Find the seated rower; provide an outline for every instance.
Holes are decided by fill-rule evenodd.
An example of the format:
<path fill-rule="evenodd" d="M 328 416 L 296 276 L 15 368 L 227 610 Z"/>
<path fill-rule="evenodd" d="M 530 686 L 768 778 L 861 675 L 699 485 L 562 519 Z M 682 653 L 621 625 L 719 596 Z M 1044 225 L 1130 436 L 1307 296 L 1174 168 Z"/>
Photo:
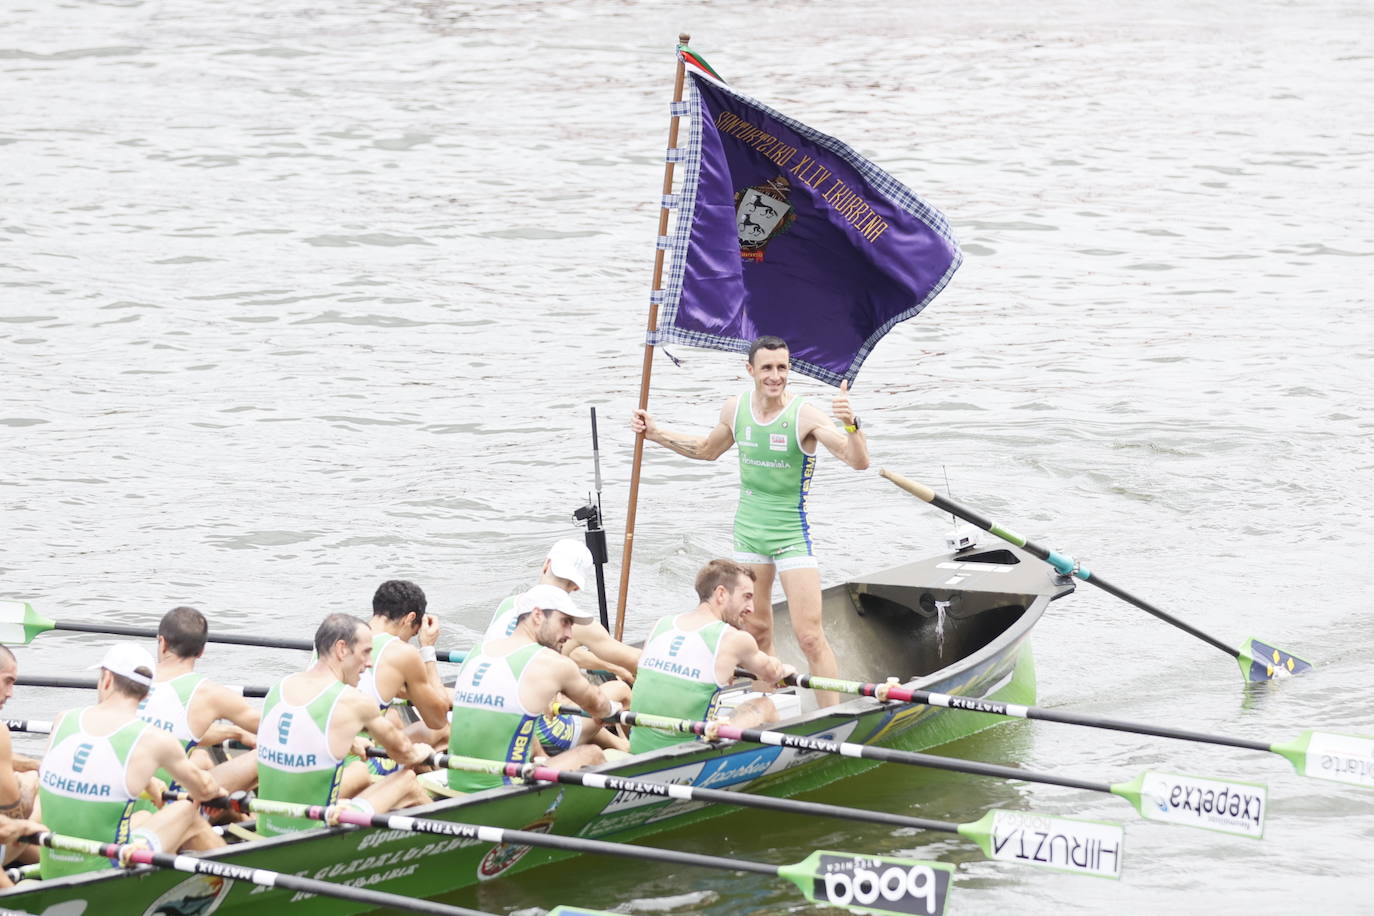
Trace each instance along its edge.
<path fill-rule="evenodd" d="M 587 616 L 573 626 L 572 636 L 560 651 L 572 658 L 581 668 L 606 670 L 628 683 L 633 682 L 639 657 L 639 650 L 618 641 L 593 617 Z M 555 586 L 570 594 L 585 588 L 594 568 L 593 557 L 585 544 L 573 539 L 561 539 L 553 545 L 541 569 L 538 584 Z M 501 601 L 484 635 L 484 641 L 509 636 L 515 630 L 515 595 Z"/>
<path fill-rule="evenodd" d="M 692 612 L 660 618 L 645 643 L 633 692 L 633 707 L 645 713 L 683 719 L 710 720 L 716 713 L 720 691 L 734 680 L 734 670 L 740 666 L 757 676 L 762 683 L 776 684 L 796 670 L 760 650 L 754 637 L 742 627 L 753 610 L 755 573 L 748 567 L 726 559 L 714 559 L 700 570 L 695 580 L 695 589 L 700 602 Z M 749 727 L 778 720 L 778 713 L 771 699 L 762 696 L 737 706 L 729 719 L 732 726 Z M 659 732 L 643 726 L 631 729 L 630 748 L 634 754 L 693 740 L 693 735 Z"/>
<path fill-rule="evenodd" d="M 0 720 L 0 818 L 26 818 L 31 814 L 37 791 L 37 774 L 39 762 L 26 756 L 14 753 L 10 731 L 4 720 Z M 0 709 L 12 697 L 14 686 L 19 674 L 17 659 L 7 647 L 0 645 Z M 37 861 L 37 851 L 30 847 L 16 847 L 0 840 L 0 887 L 11 886 L 2 869 L 12 860 L 25 861 Z"/>
<path fill-rule="evenodd" d="M 251 753 L 239 755 L 218 765 L 206 750 L 232 738 L 252 748 L 255 744 L 261 714 L 238 693 L 195 672 L 196 663 L 203 655 L 208 635 L 208 622 L 196 608 L 181 606 L 168 611 L 158 624 L 158 660 L 152 689 L 139 707 L 138 716 L 172 735 L 183 747 L 190 760 L 202 769 L 212 770 L 216 781 L 228 792 L 251 789 L 257 784 L 256 757 Z M 173 790 L 181 789 L 164 770 L 156 774 Z"/>
<path fill-rule="evenodd" d="M 453 754 L 525 764 L 542 753 L 536 727 L 547 708 L 562 693 L 592 716 L 608 716 L 623 707 L 600 689 L 589 684 L 572 661 L 557 651 L 569 637 L 574 624 L 592 619 L 578 611 L 564 590 L 550 585 L 537 585 L 516 598 L 516 628 L 510 636 L 486 641 L 473 649 L 458 672 L 453 698 L 454 710 L 448 750 Z M 594 745 L 582 743 L 601 724 L 594 720 L 570 736 L 571 748 L 548 759 L 547 765 L 561 769 L 574 769 L 602 762 L 605 754 Z M 447 778 L 450 789 L 472 792 L 511 782 L 510 778 L 449 770 Z"/>
<path fill-rule="evenodd" d="M 361 811 L 377 813 L 430 801 L 410 769 L 400 769 L 374 784 L 364 763 L 345 760 L 356 737 L 364 730 L 405 768 L 424 763 L 433 752 L 428 745 L 413 742 L 383 715 L 376 702 L 356 688 L 371 661 L 372 633 L 366 622 L 347 614 L 331 614 L 320 624 L 314 636 L 316 661 L 307 671 L 287 676 L 267 693 L 257 737 L 259 796 L 266 799 L 316 805 L 331 805 L 344 798 Z M 258 818 L 258 833 L 273 836 L 318 827 L 318 821 L 266 815 Z"/>
<path fill-rule="evenodd" d="M 609 698 L 625 706 L 630 704 L 630 690 L 627 684 L 632 683 L 639 656 L 639 650 L 619 642 L 593 617 L 585 615 L 572 627 L 572 634 L 559 651 L 585 669 L 608 671 L 624 682 L 613 681 L 601 686 Z M 594 567 L 593 555 L 584 544 L 574 539 L 561 539 L 553 545 L 541 570 L 538 584 L 555 587 L 570 595 L 584 588 Z M 547 715 L 537 725 L 539 740 L 546 750 L 553 752 L 566 751 L 579 742 L 580 731 L 585 724 L 580 717 L 568 715 Z M 484 642 L 510 636 L 516 628 L 516 596 L 510 596 L 500 604 L 483 637 Z M 628 742 L 623 736 L 608 728 L 593 729 L 592 742 L 603 748 L 624 751 L 628 749 Z"/>
<path fill-rule="evenodd" d="M 412 739 L 433 745 L 447 742 L 448 714 L 452 704 L 437 667 L 435 646 L 440 630 L 437 617 L 426 613 L 427 599 L 422 589 L 415 583 L 403 580 L 389 580 L 379 585 L 372 599 L 373 615 L 370 622 L 372 637 L 372 664 L 360 678 L 359 689 L 386 712 L 398 697 L 405 698 L 422 720 L 406 730 Z M 382 775 L 399 765 L 373 757 L 373 771 Z M 418 636 L 419 649 L 408 642 Z M 397 725 L 403 724 L 398 718 L 392 718 Z"/>
<path fill-rule="evenodd" d="M 99 665 L 96 705 L 62 713 L 55 721 L 39 774 L 39 801 L 33 816 L 53 832 L 109 843 L 132 843 L 159 852 L 211 849 L 225 844 L 199 814 L 198 804 L 225 794 L 210 774 L 190 762 L 178 740 L 137 717 L 138 706 L 153 684 L 154 661 L 144 649 L 127 642 L 112 644 Z M 41 875 L 48 878 L 112 867 L 108 859 L 44 848 L 40 853 Z M 188 790 L 192 800 L 169 803 L 153 813 L 150 805 L 140 803 L 140 795 L 160 767 Z"/>

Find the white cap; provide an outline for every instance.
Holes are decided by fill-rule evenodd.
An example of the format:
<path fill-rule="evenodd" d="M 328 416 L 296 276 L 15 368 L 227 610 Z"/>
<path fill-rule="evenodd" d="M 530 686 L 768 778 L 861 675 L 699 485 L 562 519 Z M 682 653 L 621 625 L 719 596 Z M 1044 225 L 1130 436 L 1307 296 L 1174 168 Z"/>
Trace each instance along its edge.
<path fill-rule="evenodd" d="M 144 686 L 151 686 L 153 682 L 150 674 L 157 669 L 154 660 L 150 653 L 141 647 L 131 642 L 118 642 L 111 645 L 100 662 L 87 670 L 105 669 Z M 147 676 L 137 673 L 135 668 L 144 667 L 151 673 Z"/>
<path fill-rule="evenodd" d="M 575 623 L 584 624 L 594 621 L 593 615 L 579 611 L 569 595 L 562 588 L 544 583 L 533 587 L 516 597 L 516 613 L 517 617 L 537 609 L 548 611 L 560 611 L 572 618 Z"/>
<path fill-rule="evenodd" d="M 572 582 L 580 589 L 586 589 L 588 578 L 592 575 L 594 563 L 591 552 L 582 542 L 572 539 L 563 539 L 556 542 L 551 549 L 547 558 L 550 564 L 550 572 L 554 575 Z"/>

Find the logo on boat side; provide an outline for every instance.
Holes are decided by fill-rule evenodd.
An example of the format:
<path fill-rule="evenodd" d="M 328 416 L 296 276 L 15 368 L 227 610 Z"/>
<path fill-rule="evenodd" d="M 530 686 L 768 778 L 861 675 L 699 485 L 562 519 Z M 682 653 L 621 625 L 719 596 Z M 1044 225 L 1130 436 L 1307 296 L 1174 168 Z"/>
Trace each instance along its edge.
<path fill-rule="evenodd" d="M 486 881 L 498 876 L 512 867 L 531 850 L 530 846 L 502 843 L 497 845 L 486 854 L 478 865 L 477 874 L 479 881 Z M 560 789 L 553 801 L 540 818 L 520 829 L 525 831 L 546 834 L 552 832 L 555 819 L 555 811 L 565 792 Z"/>
<path fill-rule="evenodd" d="M 788 201 L 791 190 L 790 181 L 780 175 L 759 185 L 741 189 L 735 195 L 737 230 L 742 260 L 758 262 L 764 261 L 764 250 L 771 241 L 788 230 L 796 218 L 795 210 Z"/>
<path fill-rule="evenodd" d="M 733 754 L 707 761 L 693 784 L 703 788 L 713 788 L 733 785 L 752 780 L 766 773 L 781 752 L 781 748 L 773 747 L 740 754 Z"/>
<path fill-rule="evenodd" d="M 195 875 L 178 884 L 158 898 L 145 910 L 143 916 L 207 916 L 217 910 L 232 886 L 232 882 L 222 877 L 213 875 Z"/>

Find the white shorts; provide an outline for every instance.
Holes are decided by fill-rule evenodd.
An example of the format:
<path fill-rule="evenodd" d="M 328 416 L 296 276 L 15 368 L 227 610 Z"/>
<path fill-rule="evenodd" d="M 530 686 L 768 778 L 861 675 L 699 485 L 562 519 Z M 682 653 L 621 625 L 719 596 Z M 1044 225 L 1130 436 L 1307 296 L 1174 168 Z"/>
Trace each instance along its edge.
<path fill-rule="evenodd" d="M 771 557 L 763 554 L 735 551 L 732 556 L 735 562 L 748 565 L 773 565 L 778 572 L 787 572 L 795 569 L 818 568 L 820 564 L 815 556 L 809 555 L 780 558 Z"/>

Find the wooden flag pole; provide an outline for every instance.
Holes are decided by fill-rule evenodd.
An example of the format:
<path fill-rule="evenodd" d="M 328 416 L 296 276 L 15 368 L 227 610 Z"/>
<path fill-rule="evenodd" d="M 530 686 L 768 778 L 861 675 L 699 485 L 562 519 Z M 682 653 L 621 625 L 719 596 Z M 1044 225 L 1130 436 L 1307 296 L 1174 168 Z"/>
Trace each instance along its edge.
<path fill-rule="evenodd" d="M 644 433 L 636 433 L 625 529 L 614 635 L 616 639 L 623 639 L 625 613 L 631 564 L 640 474 L 644 447 Z M 650 379 L 655 348 L 649 341 L 658 328 L 658 304 L 656 295 L 651 297 L 647 326 L 648 334 L 645 343 L 638 405 L 639 409 L 647 409 Z M 671 116 L 667 148 L 677 148 L 680 118 L 676 111 L 677 104 L 682 101 L 685 78 L 685 63 L 678 55 L 673 96 L 674 110 Z M 652 283 L 652 289 L 655 294 L 661 291 L 666 248 L 658 244 L 655 254 Z M 666 198 L 672 194 L 675 164 L 670 157 L 665 163 L 662 195 Z M 661 239 L 667 236 L 671 208 L 665 202 L 660 211 L 657 237 Z M 690 35 L 682 32 L 679 36 L 679 46 L 684 47 L 690 42 Z"/>

